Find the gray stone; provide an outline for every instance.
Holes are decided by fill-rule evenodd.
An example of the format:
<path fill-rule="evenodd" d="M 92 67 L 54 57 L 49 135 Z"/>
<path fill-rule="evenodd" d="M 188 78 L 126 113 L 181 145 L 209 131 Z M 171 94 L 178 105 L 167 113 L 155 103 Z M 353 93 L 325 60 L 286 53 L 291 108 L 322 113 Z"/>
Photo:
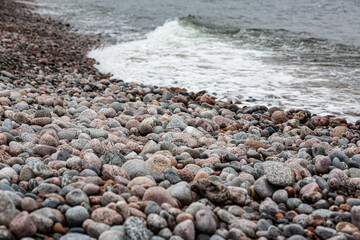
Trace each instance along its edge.
<path fill-rule="evenodd" d="M 348 163 L 349 161 L 349 159 L 343 152 L 339 151 L 335 151 L 331 152 L 329 156 L 332 161 L 335 157 L 337 158 L 342 162 Z"/>
<path fill-rule="evenodd" d="M 11 199 L 6 192 L 2 191 L 0 191 L 0 225 L 3 225 L 8 226 L 13 218 L 17 215 L 16 209 Z"/>
<path fill-rule="evenodd" d="M 265 213 L 270 215 L 274 215 L 279 212 L 279 209 L 276 203 L 270 199 L 264 201 L 260 204 L 259 209 L 260 213 Z"/>
<path fill-rule="evenodd" d="M 69 233 L 65 235 L 60 238 L 60 240 L 91 240 L 91 239 L 88 235 L 77 233 Z"/>
<path fill-rule="evenodd" d="M 207 210 L 203 209 L 204 210 L 199 210 L 196 214 L 195 221 L 196 219 L 196 229 L 201 232 L 204 233 L 211 235 L 212 234 L 216 231 L 217 225 L 215 220 L 211 213 Z"/>
<path fill-rule="evenodd" d="M 102 138 L 107 139 L 108 137 L 108 132 L 104 130 L 100 129 L 92 128 L 88 128 L 83 131 L 91 137 L 91 138 L 95 138 L 97 139 Z"/>
<path fill-rule="evenodd" d="M 263 168 L 266 175 L 267 180 L 272 184 L 278 186 L 284 187 L 285 186 L 293 185 L 295 181 L 295 177 L 293 171 L 288 167 L 279 162 L 272 161 L 268 161 L 264 163 L 263 164 Z"/>
<path fill-rule="evenodd" d="M 122 166 L 126 161 L 125 157 L 117 150 L 116 149 L 112 149 L 105 157 L 105 164 L 115 165 L 120 166 Z"/>
<path fill-rule="evenodd" d="M 285 190 L 281 189 L 276 191 L 275 191 L 273 195 L 272 194 L 272 199 L 277 203 L 285 203 L 288 199 L 288 194 Z"/>
<path fill-rule="evenodd" d="M 0 228 L 0 239 L 3 240 L 15 240 L 15 238 L 11 232 L 10 230 L 6 229 Z"/>
<path fill-rule="evenodd" d="M 33 169 L 34 172 L 36 176 L 38 176 L 44 179 L 45 179 L 53 175 L 54 172 L 52 168 L 42 163 L 35 163 Z"/>
<path fill-rule="evenodd" d="M 49 218 L 53 221 L 62 223 L 63 220 L 62 219 L 58 213 L 53 209 L 46 207 L 37 210 L 31 213 L 30 216 L 37 215 L 43 216 Z"/>
<path fill-rule="evenodd" d="M 66 195 L 66 200 L 69 205 L 72 206 L 80 205 L 83 202 L 89 204 L 89 200 L 87 195 L 80 189 L 77 189 L 73 190 Z"/>
<path fill-rule="evenodd" d="M 217 215 L 221 221 L 222 221 L 228 224 L 232 222 L 232 221 L 236 221 L 237 219 L 234 215 L 224 209 L 220 209 L 217 213 Z"/>
<path fill-rule="evenodd" d="M 136 177 L 142 176 L 151 175 L 151 171 L 149 167 L 144 161 L 136 159 L 132 160 L 130 160 L 125 163 L 122 167 L 122 168 L 129 176 L 132 179 Z"/>
<path fill-rule="evenodd" d="M 57 185 L 48 183 L 41 183 L 36 189 L 39 194 L 57 193 L 59 193 L 61 189 Z"/>
<path fill-rule="evenodd" d="M 335 229 L 330 228 L 321 226 L 317 226 L 315 230 L 315 234 L 322 239 L 327 239 L 333 237 L 337 233 Z"/>
<path fill-rule="evenodd" d="M 310 205 L 302 203 L 302 205 L 301 203 L 298 207 L 298 210 L 300 214 L 311 214 L 313 210 L 313 209 Z"/>
<path fill-rule="evenodd" d="M 110 104 L 109 107 L 112 108 L 117 112 L 119 112 L 123 110 L 122 104 L 118 102 L 114 102 Z"/>
<path fill-rule="evenodd" d="M 139 239 L 150 240 L 153 235 L 151 231 L 146 228 L 144 224 L 139 218 L 135 217 L 130 217 L 128 218 L 127 218 L 124 224 L 125 234 L 125 238 L 129 240 L 137 240 Z"/>
<path fill-rule="evenodd" d="M 67 225 L 70 227 L 82 227 L 82 225 L 85 220 L 90 218 L 90 216 L 87 210 L 82 206 L 76 206 L 67 210 L 65 215 L 66 217 Z"/>
<path fill-rule="evenodd" d="M 157 144 L 157 143 L 152 140 L 151 140 L 147 142 L 142 151 L 141 154 L 152 153 L 156 153 L 154 152 L 160 151 L 160 145 Z"/>
<path fill-rule="evenodd" d="M 356 168 L 350 168 L 349 170 L 349 174 L 351 178 L 359 178 L 360 176 L 360 169 Z"/>
<path fill-rule="evenodd" d="M 104 223 L 98 222 L 91 222 L 88 227 L 87 229 L 87 233 L 90 237 L 95 238 L 97 239 L 102 233 L 110 229 L 110 226 Z"/>
<path fill-rule="evenodd" d="M 101 240 L 125 240 L 124 233 L 120 231 L 114 230 L 109 230 L 102 232 L 98 239 Z"/>
<path fill-rule="evenodd" d="M 60 200 L 56 198 L 52 197 L 51 198 L 47 198 L 46 200 L 42 202 L 42 207 L 56 208 L 56 207 L 60 205 Z"/>
<path fill-rule="evenodd" d="M 167 190 L 172 197 L 180 201 L 183 205 L 187 205 L 191 203 L 192 202 L 192 198 L 191 191 L 189 184 L 186 182 L 183 181 L 171 186 L 167 189 Z"/>
<path fill-rule="evenodd" d="M 148 227 L 153 233 L 157 233 L 158 232 L 162 229 L 167 227 L 168 225 L 166 219 L 161 216 L 157 214 L 153 213 L 151 213 L 147 218 Z"/>
<path fill-rule="evenodd" d="M 171 120 L 167 126 L 167 128 L 181 128 L 179 129 L 184 130 L 187 126 L 184 122 L 182 118 L 180 116 L 174 115 L 171 118 Z"/>
<path fill-rule="evenodd" d="M 289 210 L 293 210 L 299 206 L 302 202 L 300 199 L 296 198 L 289 198 L 286 203 L 287 206 Z"/>
<path fill-rule="evenodd" d="M 176 184 L 182 181 L 178 174 L 177 173 L 175 169 L 171 168 L 166 168 L 164 171 L 164 175 L 165 179 L 169 181 L 172 184 Z"/>

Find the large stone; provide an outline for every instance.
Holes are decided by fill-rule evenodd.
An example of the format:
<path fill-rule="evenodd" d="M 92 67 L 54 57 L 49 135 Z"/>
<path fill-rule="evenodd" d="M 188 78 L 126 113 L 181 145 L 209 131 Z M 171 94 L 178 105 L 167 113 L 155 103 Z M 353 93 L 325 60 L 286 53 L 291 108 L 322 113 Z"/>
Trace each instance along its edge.
<path fill-rule="evenodd" d="M 254 186 L 255 191 L 259 197 L 260 196 L 262 198 L 271 197 L 276 190 L 276 188 L 272 185 L 264 178 L 260 178 L 255 181 Z"/>
<path fill-rule="evenodd" d="M 48 217 L 42 215 L 34 214 L 36 215 L 31 215 L 31 218 L 33 222 L 36 226 L 37 232 L 47 234 L 51 232 L 54 221 Z"/>
<path fill-rule="evenodd" d="M 30 237 L 36 233 L 37 229 L 30 216 L 29 217 L 29 213 L 25 211 L 23 211 L 14 218 L 13 219 L 10 223 L 10 230 L 15 233 L 17 237 L 21 238 L 26 237 Z"/>
<path fill-rule="evenodd" d="M 82 206 L 76 206 L 67 210 L 65 215 L 66 217 L 67 225 L 70 227 L 82 227 L 83 222 L 87 219 L 91 217 L 90 216 L 87 210 Z"/>
<path fill-rule="evenodd" d="M 71 191 L 66 195 L 66 199 L 67 203 L 71 206 L 74 206 L 79 205 L 84 202 L 85 203 L 89 204 L 89 199 L 87 195 L 80 189 L 76 189 Z"/>
<path fill-rule="evenodd" d="M 129 177 L 125 170 L 121 167 L 114 165 L 113 165 L 106 164 L 102 166 L 102 173 L 104 177 L 105 180 L 111 179 L 114 180 L 118 176 L 122 177 L 126 179 L 129 179 Z"/>
<path fill-rule="evenodd" d="M 120 231 L 114 230 L 108 230 L 106 231 L 101 233 L 101 234 L 98 239 L 101 240 L 125 240 L 124 233 Z"/>
<path fill-rule="evenodd" d="M 176 225 L 175 229 L 174 230 L 174 234 L 183 238 L 184 239 L 191 240 L 195 240 L 195 229 L 193 221 L 188 219 Z"/>
<path fill-rule="evenodd" d="M 105 164 L 116 165 L 121 167 L 126 161 L 125 157 L 117 150 L 116 149 L 112 149 L 105 157 Z"/>
<path fill-rule="evenodd" d="M 355 232 L 359 231 L 359 228 L 353 224 L 348 222 L 346 222 L 342 221 L 344 222 L 339 222 L 336 226 L 336 231 L 341 232 L 352 235 Z"/>
<path fill-rule="evenodd" d="M 146 163 L 148 164 L 151 170 L 150 171 L 163 173 L 166 168 L 171 168 L 172 164 L 170 159 L 163 155 L 159 154 L 155 154 L 149 158 Z"/>
<path fill-rule="evenodd" d="M 143 200 L 146 201 L 153 201 L 160 205 L 164 203 L 168 203 L 174 206 L 177 206 L 176 202 L 171 196 L 164 188 L 160 187 L 152 187 L 148 189 L 147 189 L 143 197 Z"/>
<path fill-rule="evenodd" d="M 148 215 L 147 220 L 148 226 L 151 231 L 155 233 L 159 232 L 162 229 L 168 226 L 167 222 L 164 217 L 161 216 L 155 213 L 152 213 Z"/>
<path fill-rule="evenodd" d="M 264 163 L 263 164 L 263 168 L 266 175 L 267 180 L 272 184 L 278 186 L 284 187 L 285 186 L 293 185 L 295 181 L 295 176 L 292 170 L 287 166 L 279 162 L 272 161 L 268 161 Z"/>
<path fill-rule="evenodd" d="M 208 210 L 202 209 L 204 210 L 199 210 L 196 214 L 195 218 L 196 220 L 196 229 L 201 232 L 209 235 L 213 234 L 216 230 L 217 226 L 216 222 L 212 214 Z"/>
<path fill-rule="evenodd" d="M 351 220 L 352 224 L 353 224 L 359 228 L 360 228 L 360 206 L 354 206 L 353 208 L 352 206 L 351 213 Z"/>
<path fill-rule="evenodd" d="M 136 159 L 132 160 L 130 160 L 125 163 L 122 167 L 129 176 L 131 180 L 137 177 L 142 176 L 151 175 L 151 171 L 149 167 L 144 161 Z"/>
<path fill-rule="evenodd" d="M 187 182 L 180 182 L 176 184 L 171 186 L 167 189 L 167 191 L 171 196 L 172 197 L 180 201 L 183 205 L 187 205 L 191 203 L 192 201 L 191 189 L 190 188 Z"/>
<path fill-rule="evenodd" d="M 54 172 L 52 168 L 42 163 L 35 163 L 34 168 L 33 166 L 33 171 L 35 174 L 35 175 L 40 177 L 44 179 L 45 179 L 53 175 Z"/>
<path fill-rule="evenodd" d="M 244 205 L 248 197 L 248 193 L 246 189 L 239 187 L 229 186 L 228 188 L 229 194 L 229 198 L 235 203 L 240 205 Z"/>
<path fill-rule="evenodd" d="M 62 215 L 61 217 L 57 211 L 57 210 L 46 207 L 44 208 L 42 208 L 35 211 L 30 214 L 31 218 L 34 215 L 38 215 L 43 216 L 49 218 L 53 221 L 62 223 L 63 222 Z"/>
<path fill-rule="evenodd" d="M 42 156 L 51 155 L 54 153 L 56 153 L 57 149 L 56 148 L 52 146 L 42 145 L 36 145 L 34 148 L 34 152 Z"/>
<path fill-rule="evenodd" d="M 91 240 L 91 239 L 88 235 L 77 233 L 69 233 L 65 235 L 60 238 L 60 240 Z"/>
<path fill-rule="evenodd" d="M 283 111 L 277 111 L 273 112 L 273 113 L 271 117 L 271 120 L 276 124 L 280 124 L 286 122 L 288 119 L 287 114 Z"/>
<path fill-rule="evenodd" d="M 156 153 L 154 152 L 160 151 L 160 145 L 159 145 L 155 142 L 153 140 L 149 140 L 151 141 L 147 142 L 142 151 L 141 154 L 152 153 Z"/>
<path fill-rule="evenodd" d="M 142 220 L 136 217 L 131 217 L 127 218 L 124 224 L 125 235 L 125 239 L 132 240 L 140 240 L 138 239 L 150 240 L 153 235 L 151 231 L 147 229 Z"/>
<path fill-rule="evenodd" d="M 139 176 L 141 177 L 137 177 L 131 180 L 127 186 L 130 190 L 135 186 L 142 187 L 146 189 L 156 186 L 156 183 L 154 181 L 147 177 Z"/>
<path fill-rule="evenodd" d="M 110 225 L 110 226 L 115 225 L 120 225 L 123 223 L 123 219 L 122 216 L 115 211 L 109 208 L 101 207 L 103 208 L 98 208 L 93 211 L 91 215 L 91 219 L 95 220 L 93 221 L 104 223 Z"/>
<path fill-rule="evenodd" d="M 8 226 L 12 220 L 13 220 L 17 213 L 14 204 L 11 199 L 6 192 L 0 190 L 0 225 L 3 225 Z"/>

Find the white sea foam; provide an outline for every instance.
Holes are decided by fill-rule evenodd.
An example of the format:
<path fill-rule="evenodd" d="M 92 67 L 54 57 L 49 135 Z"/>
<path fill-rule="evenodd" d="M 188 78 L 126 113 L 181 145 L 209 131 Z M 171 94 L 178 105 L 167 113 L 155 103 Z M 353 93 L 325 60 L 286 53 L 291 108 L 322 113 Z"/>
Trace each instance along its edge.
<path fill-rule="evenodd" d="M 206 90 L 210 93 L 216 95 L 220 98 L 226 98 L 247 100 L 252 98 L 257 100 L 254 104 L 283 107 L 287 109 L 291 107 L 308 109 L 315 113 L 344 115 L 348 111 L 353 113 L 360 112 L 360 107 L 355 104 L 350 104 L 351 108 L 347 108 L 345 99 L 337 99 L 342 93 L 337 93 L 336 89 L 323 87 L 320 82 L 326 83 L 326 79 L 306 79 L 298 76 L 309 74 L 294 66 L 273 64 L 263 60 L 272 58 L 275 52 L 252 50 L 248 43 L 246 47 L 237 44 L 228 37 L 209 33 L 188 23 L 184 23 L 178 20 L 174 20 L 166 23 L 148 34 L 145 39 L 121 43 L 103 48 L 95 49 L 89 53 L 89 57 L 96 59 L 98 63 L 97 67 L 101 72 L 112 73 L 115 78 L 122 79 L 127 82 L 134 82 L 162 86 L 175 86 L 184 87 L 192 91 Z M 308 69 L 310 75 L 314 73 L 315 69 Z M 355 99 L 349 99 L 350 103 Z M 354 117 L 349 118 L 354 121 Z"/>

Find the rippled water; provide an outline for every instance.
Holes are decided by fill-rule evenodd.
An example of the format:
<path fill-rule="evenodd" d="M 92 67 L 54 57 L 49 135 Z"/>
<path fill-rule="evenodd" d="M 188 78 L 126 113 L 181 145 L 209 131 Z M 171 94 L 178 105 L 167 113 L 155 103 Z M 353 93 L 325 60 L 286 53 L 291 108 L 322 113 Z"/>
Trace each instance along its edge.
<path fill-rule="evenodd" d="M 285 108 L 303 108 L 322 115 L 346 116 L 349 120 L 354 121 L 360 117 L 360 2 L 356 0 L 341 1 L 329 0 L 307 0 L 297 1 L 275 0 L 270 1 L 234 0 L 186 0 L 182 1 L 168 0 L 140 0 L 136 1 L 124 0 L 106 0 L 102 1 L 88 0 L 38 0 L 34 3 L 39 6 L 39 12 L 53 16 L 70 23 L 84 33 L 101 34 L 101 38 L 108 43 L 105 47 L 91 51 L 88 56 L 95 58 L 99 63 L 98 67 L 101 71 L 114 73 L 114 77 L 127 81 L 158 85 L 185 87 L 194 91 L 206 89 L 210 93 L 222 98 L 238 100 L 247 105 L 260 104 L 270 106 L 279 106 Z"/>

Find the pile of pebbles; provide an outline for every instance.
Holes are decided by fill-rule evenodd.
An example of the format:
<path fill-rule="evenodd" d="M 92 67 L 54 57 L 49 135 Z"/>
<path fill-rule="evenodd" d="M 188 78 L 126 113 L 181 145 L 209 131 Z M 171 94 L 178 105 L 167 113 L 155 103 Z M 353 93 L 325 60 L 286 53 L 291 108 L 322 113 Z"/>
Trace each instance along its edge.
<path fill-rule="evenodd" d="M 262 106 L 242 107 L 231 102 L 221 102 L 203 92 L 193 93 L 184 89 L 149 86 L 123 82 L 101 74 L 93 67 L 94 61 L 85 57 L 87 50 L 99 42 L 73 33 L 69 26 L 32 14 L 23 4 L 5 0 L 0 2 L 0 228 L 0 239 L 102 239 L 201 240 L 248 239 L 360 239 L 360 121 L 354 124 L 348 123 L 345 119 L 316 116 L 304 110 L 283 111 L 279 108 Z"/>

